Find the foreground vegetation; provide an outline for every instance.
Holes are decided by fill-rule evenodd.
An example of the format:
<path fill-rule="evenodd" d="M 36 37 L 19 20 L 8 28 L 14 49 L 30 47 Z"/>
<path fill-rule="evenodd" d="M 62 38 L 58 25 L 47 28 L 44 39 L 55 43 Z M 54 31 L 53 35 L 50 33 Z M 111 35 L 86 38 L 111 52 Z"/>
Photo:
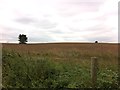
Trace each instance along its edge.
<path fill-rule="evenodd" d="M 79 52 L 75 49 L 71 49 L 71 50 L 64 51 L 57 54 L 48 50 L 49 51 L 42 51 L 42 53 L 31 53 L 29 52 L 25 54 L 17 52 L 18 51 L 8 50 L 3 50 L 2 61 L 3 65 L 2 63 L 3 78 L 2 83 L 4 88 L 91 88 L 92 86 L 90 72 L 91 60 L 90 62 L 91 53 L 87 52 L 85 53 L 83 50 L 83 54 Z M 101 56 L 103 57 L 99 59 L 99 66 L 97 82 L 96 88 L 118 88 L 117 77 L 118 77 L 117 73 L 117 56 L 114 55 L 109 53 L 105 53 L 101 55 L 99 54 L 98 53 L 99 57 Z M 85 56 L 86 54 L 86 58 Z"/>

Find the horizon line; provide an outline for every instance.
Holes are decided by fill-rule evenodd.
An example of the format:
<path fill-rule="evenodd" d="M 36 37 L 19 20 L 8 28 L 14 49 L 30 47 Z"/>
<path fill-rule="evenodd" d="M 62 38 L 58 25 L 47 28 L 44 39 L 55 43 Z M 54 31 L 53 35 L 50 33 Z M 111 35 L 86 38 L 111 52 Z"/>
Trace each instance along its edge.
<path fill-rule="evenodd" d="M 70 44 L 71 43 L 77 43 L 75 44 L 79 43 L 77 44 L 82 43 L 95 43 L 95 41 L 93 42 L 26 42 L 26 44 L 52 44 L 56 43 L 54 44 L 64 43 L 62 44 L 66 43 Z M 0 44 L 19 44 L 19 42 L 0 42 Z M 99 42 L 98 40 L 98 43 L 102 43 L 101 44 L 103 43 L 114 44 L 120 44 L 120 42 Z"/>

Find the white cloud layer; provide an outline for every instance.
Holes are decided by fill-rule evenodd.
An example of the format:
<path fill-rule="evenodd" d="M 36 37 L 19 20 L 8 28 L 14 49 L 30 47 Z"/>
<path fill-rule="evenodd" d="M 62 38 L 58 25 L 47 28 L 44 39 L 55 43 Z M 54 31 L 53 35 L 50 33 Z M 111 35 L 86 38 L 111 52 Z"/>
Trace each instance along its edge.
<path fill-rule="evenodd" d="M 28 41 L 31 42 L 89 42 L 97 40 L 101 42 L 117 42 L 118 40 L 118 1 L 120 0 L 0 0 L 0 30 L 2 37 L 0 37 L 0 42 L 17 42 L 17 39 L 18 35 L 23 33 L 27 35 L 29 39 Z"/>

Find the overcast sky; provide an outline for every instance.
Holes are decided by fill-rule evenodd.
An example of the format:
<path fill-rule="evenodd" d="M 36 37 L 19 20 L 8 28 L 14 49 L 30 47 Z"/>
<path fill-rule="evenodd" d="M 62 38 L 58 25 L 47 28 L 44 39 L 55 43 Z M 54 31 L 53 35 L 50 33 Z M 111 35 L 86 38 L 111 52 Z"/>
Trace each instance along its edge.
<path fill-rule="evenodd" d="M 26 34 L 28 37 L 28 41 L 31 42 L 93 42 L 97 40 L 101 42 L 117 42 L 118 40 L 118 1 L 120 0 L 0 0 L 0 35 L 0 42 L 18 42 L 18 35 L 21 34 Z"/>

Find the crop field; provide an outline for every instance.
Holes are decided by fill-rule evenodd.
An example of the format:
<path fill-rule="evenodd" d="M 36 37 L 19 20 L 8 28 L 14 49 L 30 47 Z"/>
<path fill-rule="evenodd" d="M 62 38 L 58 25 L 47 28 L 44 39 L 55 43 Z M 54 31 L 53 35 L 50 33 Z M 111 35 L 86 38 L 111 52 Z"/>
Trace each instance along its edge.
<path fill-rule="evenodd" d="M 96 43 L 98 44 L 92 43 L 52 43 L 32 44 L 4 44 L 6 43 L 2 44 L 2 87 L 5 88 L 92 88 L 91 75 L 91 57 L 97 57 L 98 59 L 98 66 L 97 75 L 96 88 L 118 88 L 118 44 L 104 43 Z"/>

